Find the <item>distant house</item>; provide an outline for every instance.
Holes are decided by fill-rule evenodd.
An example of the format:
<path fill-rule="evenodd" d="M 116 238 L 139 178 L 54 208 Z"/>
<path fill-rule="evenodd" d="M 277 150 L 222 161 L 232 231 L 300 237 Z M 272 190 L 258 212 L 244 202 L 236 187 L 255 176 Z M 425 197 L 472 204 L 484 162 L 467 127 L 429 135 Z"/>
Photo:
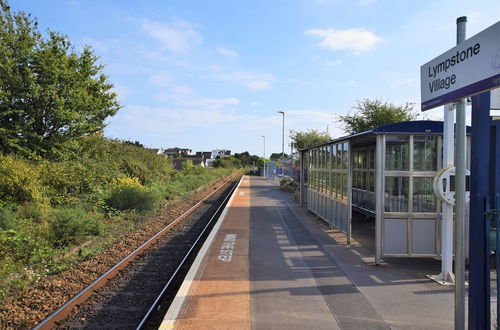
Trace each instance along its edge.
<path fill-rule="evenodd" d="M 204 160 L 209 159 L 211 159 L 212 155 L 212 152 L 196 152 L 196 156 L 199 157 L 203 157 Z"/>
<path fill-rule="evenodd" d="M 190 160 L 191 161 L 193 165 L 198 165 L 202 167 L 206 167 L 203 157 L 199 157 L 195 155 L 187 155 L 182 157 L 176 158 L 172 158 L 172 163 L 173 167 L 177 170 L 181 170 L 182 168 L 182 164 L 186 161 Z"/>
<path fill-rule="evenodd" d="M 169 158 L 179 157 L 190 156 L 192 155 L 192 150 L 187 148 L 183 148 L 173 147 L 175 148 L 159 149 L 158 154 L 162 154 Z"/>
<path fill-rule="evenodd" d="M 213 150 L 212 153 L 211 157 L 212 159 L 216 159 L 218 157 L 223 158 L 231 155 L 231 151 L 229 150 L 221 149 L 219 150 Z"/>
<path fill-rule="evenodd" d="M 196 156 L 199 157 L 203 157 L 205 165 L 205 166 L 209 167 L 211 163 L 217 159 L 218 158 L 223 158 L 231 155 L 231 151 L 229 150 L 221 149 L 217 149 L 209 152 L 204 151 L 198 152 L 196 152 Z"/>

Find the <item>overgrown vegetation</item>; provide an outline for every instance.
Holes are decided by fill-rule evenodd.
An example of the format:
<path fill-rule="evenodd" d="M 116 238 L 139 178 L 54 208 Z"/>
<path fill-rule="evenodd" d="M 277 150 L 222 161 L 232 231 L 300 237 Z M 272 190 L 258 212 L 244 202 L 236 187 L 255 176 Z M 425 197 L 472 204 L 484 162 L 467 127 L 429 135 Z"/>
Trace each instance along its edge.
<path fill-rule="evenodd" d="M 233 168 L 231 169 L 247 168 L 263 166 L 264 162 L 263 158 L 255 155 L 250 155 L 247 151 L 242 153 L 237 153 L 232 156 L 225 157 L 216 159 L 212 164 L 213 167 L 218 168 Z"/>
<path fill-rule="evenodd" d="M 128 142 L 106 139 L 99 133 L 105 126 L 105 120 L 116 113 L 120 107 L 112 90 L 113 86 L 102 72 L 102 66 L 89 47 L 84 47 L 83 52 L 76 52 L 66 36 L 52 31 L 42 34 L 35 19 L 23 12 L 12 13 L 6 0 L 0 0 L 0 299 L 12 292 L 47 275 L 67 268 L 105 246 L 136 226 L 165 202 L 189 193 L 222 177 L 245 165 L 240 159 L 221 160 L 221 166 L 216 169 L 206 169 L 188 163 L 179 171 L 173 169 L 169 160 L 146 149 L 138 142 Z"/>
<path fill-rule="evenodd" d="M 307 147 L 326 142 L 332 139 L 328 132 L 323 132 L 314 129 L 310 129 L 306 131 L 296 131 L 292 130 L 290 134 L 290 138 L 293 142 L 295 147 L 299 150 Z"/>
<path fill-rule="evenodd" d="M 352 108 L 355 112 L 340 116 L 340 121 L 344 124 L 344 129 L 347 133 L 352 134 L 369 130 L 376 127 L 388 124 L 407 121 L 417 120 L 418 114 L 413 111 L 413 107 L 411 103 L 407 103 L 401 106 L 397 106 L 387 102 L 383 102 L 380 100 L 363 99 L 362 101 L 358 101 L 356 106 Z"/>
<path fill-rule="evenodd" d="M 208 169 L 187 164 L 181 171 L 173 170 L 169 160 L 133 143 L 110 140 L 98 135 L 86 136 L 74 141 L 72 150 L 67 150 L 64 157 L 54 160 L 32 160 L 13 155 L 0 155 L 0 297 L 45 275 L 65 269 L 119 237 L 119 232 L 132 229 L 166 201 L 175 199 L 231 173 L 234 169 Z"/>

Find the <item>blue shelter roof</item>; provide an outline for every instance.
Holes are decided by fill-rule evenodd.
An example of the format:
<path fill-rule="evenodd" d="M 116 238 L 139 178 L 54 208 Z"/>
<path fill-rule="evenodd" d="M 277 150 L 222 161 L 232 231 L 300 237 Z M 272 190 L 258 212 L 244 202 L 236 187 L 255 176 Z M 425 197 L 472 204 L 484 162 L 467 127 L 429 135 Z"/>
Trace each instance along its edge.
<path fill-rule="evenodd" d="M 334 143 L 352 139 L 361 140 L 370 136 L 381 134 L 388 134 L 409 135 L 413 134 L 436 135 L 443 135 L 443 121 L 417 120 L 419 121 L 412 121 L 402 122 L 384 125 L 362 132 L 342 137 L 320 144 L 304 148 L 300 150 L 305 150 Z M 467 125 L 466 131 L 468 135 L 471 133 L 471 127 Z"/>

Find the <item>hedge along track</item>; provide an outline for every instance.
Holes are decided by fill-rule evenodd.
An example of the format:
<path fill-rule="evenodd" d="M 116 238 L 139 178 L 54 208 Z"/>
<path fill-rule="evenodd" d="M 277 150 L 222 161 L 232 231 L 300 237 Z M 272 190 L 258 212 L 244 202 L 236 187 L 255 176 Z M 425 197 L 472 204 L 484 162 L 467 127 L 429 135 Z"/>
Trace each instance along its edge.
<path fill-rule="evenodd" d="M 138 248 L 132 252 L 114 266 L 85 288 L 37 325 L 34 329 L 50 329 L 60 326 L 59 322 L 65 319 L 73 313 L 75 307 L 84 303 L 99 289 L 103 287 L 106 283 L 116 276 L 122 270 L 139 256 L 142 256 L 146 250 L 156 243 L 160 241 L 166 234 L 171 232 L 173 228 L 180 224 L 194 212 L 201 208 L 201 206 L 216 194 L 220 192 L 223 188 L 227 188 L 227 183 L 232 180 L 230 179 L 220 186 L 162 229 L 144 243 Z M 229 198 L 226 196 L 225 201 Z M 195 244 L 188 244 L 191 246 Z M 159 298 L 154 301 L 159 300 Z"/>

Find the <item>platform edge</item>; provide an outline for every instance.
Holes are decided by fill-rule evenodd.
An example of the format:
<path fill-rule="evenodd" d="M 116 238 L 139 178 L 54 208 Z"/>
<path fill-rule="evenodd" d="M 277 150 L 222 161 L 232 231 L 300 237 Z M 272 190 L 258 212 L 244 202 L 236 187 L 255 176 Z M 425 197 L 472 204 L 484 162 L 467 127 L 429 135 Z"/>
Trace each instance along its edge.
<path fill-rule="evenodd" d="M 177 318 L 194 279 L 198 272 L 200 266 L 213 240 L 224 220 L 235 195 L 238 189 L 246 176 L 244 175 L 239 181 L 237 186 L 229 200 L 216 224 L 207 239 L 204 243 L 188 272 L 184 281 L 178 291 L 161 324 L 159 329 L 174 329 L 174 324 Z"/>

